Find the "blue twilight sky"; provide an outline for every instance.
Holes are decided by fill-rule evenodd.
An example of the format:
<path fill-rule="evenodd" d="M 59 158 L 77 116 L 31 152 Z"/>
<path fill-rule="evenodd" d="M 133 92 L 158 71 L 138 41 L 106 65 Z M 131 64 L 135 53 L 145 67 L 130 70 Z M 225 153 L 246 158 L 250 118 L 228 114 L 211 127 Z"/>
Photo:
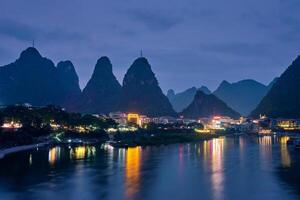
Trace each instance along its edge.
<path fill-rule="evenodd" d="M 284 70 L 300 52 L 300 0 L 294 0 L 150 0 L 51 0 L 0 0 L 0 65 L 8 64 L 16 59 L 21 51 L 31 44 L 33 38 L 36 42 L 36 46 L 43 56 L 50 58 L 56 63 L 61 60 L 71 60 L 74 64 L 79 75 L 81 87 L 84 87 L 90 77 L 97 59 L 105 55 L 109 56 L 113 64 L 114 73 L 121 83 L 127 69 L 142 49 L 149 61 L 164 91 L 170 88 L 180 91 L 188 87 L 205 85 L 214 90 L 223 79 L 232 82 L 247 78 L 255 79 L 263 83 L 268 83 L 276 76 L 280 75 Z"/>

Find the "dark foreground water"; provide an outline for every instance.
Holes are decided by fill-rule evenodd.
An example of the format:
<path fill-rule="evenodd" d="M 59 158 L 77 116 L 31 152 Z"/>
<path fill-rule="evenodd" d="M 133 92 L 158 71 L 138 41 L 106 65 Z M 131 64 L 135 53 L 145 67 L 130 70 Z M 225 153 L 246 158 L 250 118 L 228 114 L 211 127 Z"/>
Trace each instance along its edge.
<path fill-rule="evenodd" d="M 0 161 L 0 199 L 28 199 L 32 200 L 39 199 L 47 200 L 88 199 L 151 199 L 155 200 L 164 199 L 180 199 L 184 200 L 199 199 L 273 199 L 300 199 L 300 152 L 292 148 L 287 148 L 286 143 L 287 137 L 278 138 L 274 137 L 256 137 L 244 136 L 235 138 L 221 138 L 193 144 L 178 144 L 155 147 L 116 149 L 106 145 L 69 147 L 56 147 L 48 149 L 40 149 L 28 152 L 23 152 L 10 155 Z"/>

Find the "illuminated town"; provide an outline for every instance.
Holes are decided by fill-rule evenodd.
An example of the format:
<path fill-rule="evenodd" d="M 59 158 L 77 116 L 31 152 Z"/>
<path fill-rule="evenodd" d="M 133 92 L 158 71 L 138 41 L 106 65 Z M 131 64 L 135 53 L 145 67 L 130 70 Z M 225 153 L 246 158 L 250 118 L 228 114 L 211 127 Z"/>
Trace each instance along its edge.
<path fill-rule="evenodd" d="M 18 106 L 12 107 L 4 108 L 2 116 L 8 115 L 2 119 L 1 132 L 10 135 L 10 133 L 20 133 L 28 136 L 30 141 L 42 141 L 48 143 L 84 143 L 107 142 L 114 146 L 122 147 L 151 144 L 156 140 L 155 144 L 172 142 L 173 138 L 178 138 L 174 141 L 180 142 L 206 139 L 229 135 L 253 134 L 258 136 L 271 135 L 283 135 L 296 132 L 300 130 L 300 121 L 293 119 L 271 119 L 266 116 L 262 116 L 258 119 L 254 119 L 242 117 L 239 119 L 233 119 L 229 117 L 219 115 L 206 118 L 190 119 L 180 116 L 177 118 L 169 116 L 157 117 L 149 117 L 140 113 L 111 112 L 107 115 L 101 115 L 97 114 L 91 115 L 78 115 L 69 114 L 59 107 L 39 108 L 28 106 Z M 24 116 L 20 118 L 6 113 L 11 112 L 10 109 L 20 109 L 29 113 L 27 114 L 33 118 L 28 122 L 28 117 Z M 32 114 L 36 112 L 46 112 L 42 109 L 49 109 L 48 113 L 53 112 L 48 117 L 39 119 L 39 123 Z M 27 130 L 35 131 L 39 132 L 43 129 L 44 134 L 38 134 L 34 137 L 28 135 Z M 67 115 L 67 119 L 61 119 L 60 115 Z M 16 145 L 21 141 L 15 140 L 12 146 Z"/>

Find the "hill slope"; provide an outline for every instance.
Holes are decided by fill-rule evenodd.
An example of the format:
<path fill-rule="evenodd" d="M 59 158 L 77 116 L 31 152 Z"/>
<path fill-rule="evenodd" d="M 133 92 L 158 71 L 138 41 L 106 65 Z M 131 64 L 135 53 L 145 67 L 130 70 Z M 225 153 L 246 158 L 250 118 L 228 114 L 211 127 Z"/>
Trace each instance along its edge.
<path fill-rule="evenodd" d="M 229 107 L 221 100 L 212 94 L 206 94 L 202 91 L 198 90 L 191 104 L 181 113 L 184 117 L 191 118 L 210 117 L 216 115 L 228 116 L 233 118 L 237 118 L 241 115 Z"/>
<path fill-rule="evenodd" d="M 257 107 L 250 115 L 256 117 L 262 114 L 264 114 L 270 117 L 296 118 L 300 118 L 300 95 L 299 91 L 300 83 L 300 56 L 298 56 L 294 62 L 289 66 L 273 85 L 269 92 L 267 94 L 262 100 Z"/>
<path fill-rule="evenodd" d="M 197 89 L 196 87 L 192 87 L 182 92 L 175 94 L 176 93 L 172 90 L 169 90 L 167 96 L 175 111 L 180 112 L 185 108 L 192 102 L 197 91 Z M 208 87 L 202 86 L 198 89 L 200 90 L 207 94 L 209 94 L 211 93 L 209 89 L 207 88 Z"/>
<path fill-rule="evenodd" d="M 41 56 L 37 49 L 30 47 L 23 51 L 18 59 L 11 64 L 0 67 L 0 101 L 2 105 L 6 105 L 20 103 L 29 103 L 35 106 L 42 106 L 50 104 L 58 105 L 68 107 L 70 102 L 68 101 L 70 96 L 78 95 L 80 91 L 77 75 L 72 62 L 60 63 L 57 68 L 52 61 Z"/>
<path fill-rule="evenodd" d="M 176 114 L 173 109 L 167 97 L 164 95 L 152 70 L 151 67 L 146 58 L 142 57 L 136 59 L 130 67 L 124 77 L 119 107 L 120 111 L 131 112 L 136 112 L 147 115 L 152 116 L 159 116 L 174 115 Z"/>
<path fill-rule="evenodd" d="M 79 108 L 80 111 L 86 113 L 99 113 L 106 114 L 113 111 L 116 111 L 120 95 L 121 90 L 121 86 L 114 75 L 112 69 L 112 65 L 108 57 L 101 57 L 97 62 L 90 80 L 88 82 L 82 93 L 81 104 Z"/>
<path fill-rule="evenodd" d="M 244 80 L 234 83 L 230 83 L 224 80 L 213 94 L 215 95 L 222 100 L 228 105 L 232 108 L 240 113 L 245 116 L 249 115 L 251 111 L 255 108 L 268 91 L 268 87 L 254 80 Z"/>

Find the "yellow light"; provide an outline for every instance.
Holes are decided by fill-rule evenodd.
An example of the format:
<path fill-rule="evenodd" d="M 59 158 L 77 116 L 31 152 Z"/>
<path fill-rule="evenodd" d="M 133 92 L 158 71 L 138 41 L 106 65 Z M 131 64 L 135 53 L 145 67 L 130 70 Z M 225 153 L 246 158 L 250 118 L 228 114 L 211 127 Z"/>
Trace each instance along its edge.
<path fill-rule="evenodd" d="M 85 158 L 86 152 L 86 147 L 84 146 L 80 146 L 78 147 L 74 147 L 76 148 L 72 149 L 71 153 L 73 157 L 73 158 L 77 159 L 81 159 Z"/>
<path fill-rule="evenodd" d="M 3 123 L 2 127 L 1 125 L 2 128 L 13 129 L 18 129 L 22 127 L 22 124 L 18 122 L 16 122 L 12 120 L 13 121 Z"/>
<path fill-rule="evenodd" d="M 128 113 L 127 118 L 128 122 L 131 122 L 136 124 L 140 126 L 142 126 L 142 122 L 140 118 L 139 114 L 135 113 Z"/>
<path fill-rule="evenodd" d="M 87 129 L 85 126 L 76 126 L 75 129 L 77 131 L 80 133 L 84 133 L 89 131 Z"/>
<path fill-rule="evenodd" d="M 134 195 L 139 191 L 140 181 L 141 158 L 141 151 L 139 147 L 135 147 L 133 148 L 128 148 L 126 152 L 126 157 L 125 170 L 126 168 L 125 175 L 125 183 L 126 197 L 129 199 L 134 199 Z"/>
<path fill-rule="evenodd" d="M 113 128 L 109 128 L 108 127 L 107 132 L 112 133 L 119 131 L 118 130 L 118 129 Z"/>
<path fill-rule="evenodd" d="M 208 129 L 194 129 L 195 132 L 200 133 L 210 133 L 212 132 Z"/>
<path fill-rule="evenodd" d="M 60 154 L 60 147 L 53 147 L 55 148 L 51 148 L 49 151 L 48 156 L 48 160 L 51 165 L 54 165 L 57 160 L 59 160 Z"/>
<path fill-rule="evenodd" d="M 286 146 L 288 139 L 289 141 L 289 137 L 288 136 L 284 136 L 284 137 L 279 138 L 280 148 L 281 158 L 281 162 L 283 167 L 290 167 L 291 163 L 291 158 L 289 152 L 287 148 L 287 144 Z"/>
<path fill-rule="evenodd" d="M 279 127 L 285 130 L 300 130 L 300 125 L 298 125 L 295 121 L 291 120 L 283 120 L 279 122 L 278 121 L 278 125 L 277 123 L 278 127 Z"/>

